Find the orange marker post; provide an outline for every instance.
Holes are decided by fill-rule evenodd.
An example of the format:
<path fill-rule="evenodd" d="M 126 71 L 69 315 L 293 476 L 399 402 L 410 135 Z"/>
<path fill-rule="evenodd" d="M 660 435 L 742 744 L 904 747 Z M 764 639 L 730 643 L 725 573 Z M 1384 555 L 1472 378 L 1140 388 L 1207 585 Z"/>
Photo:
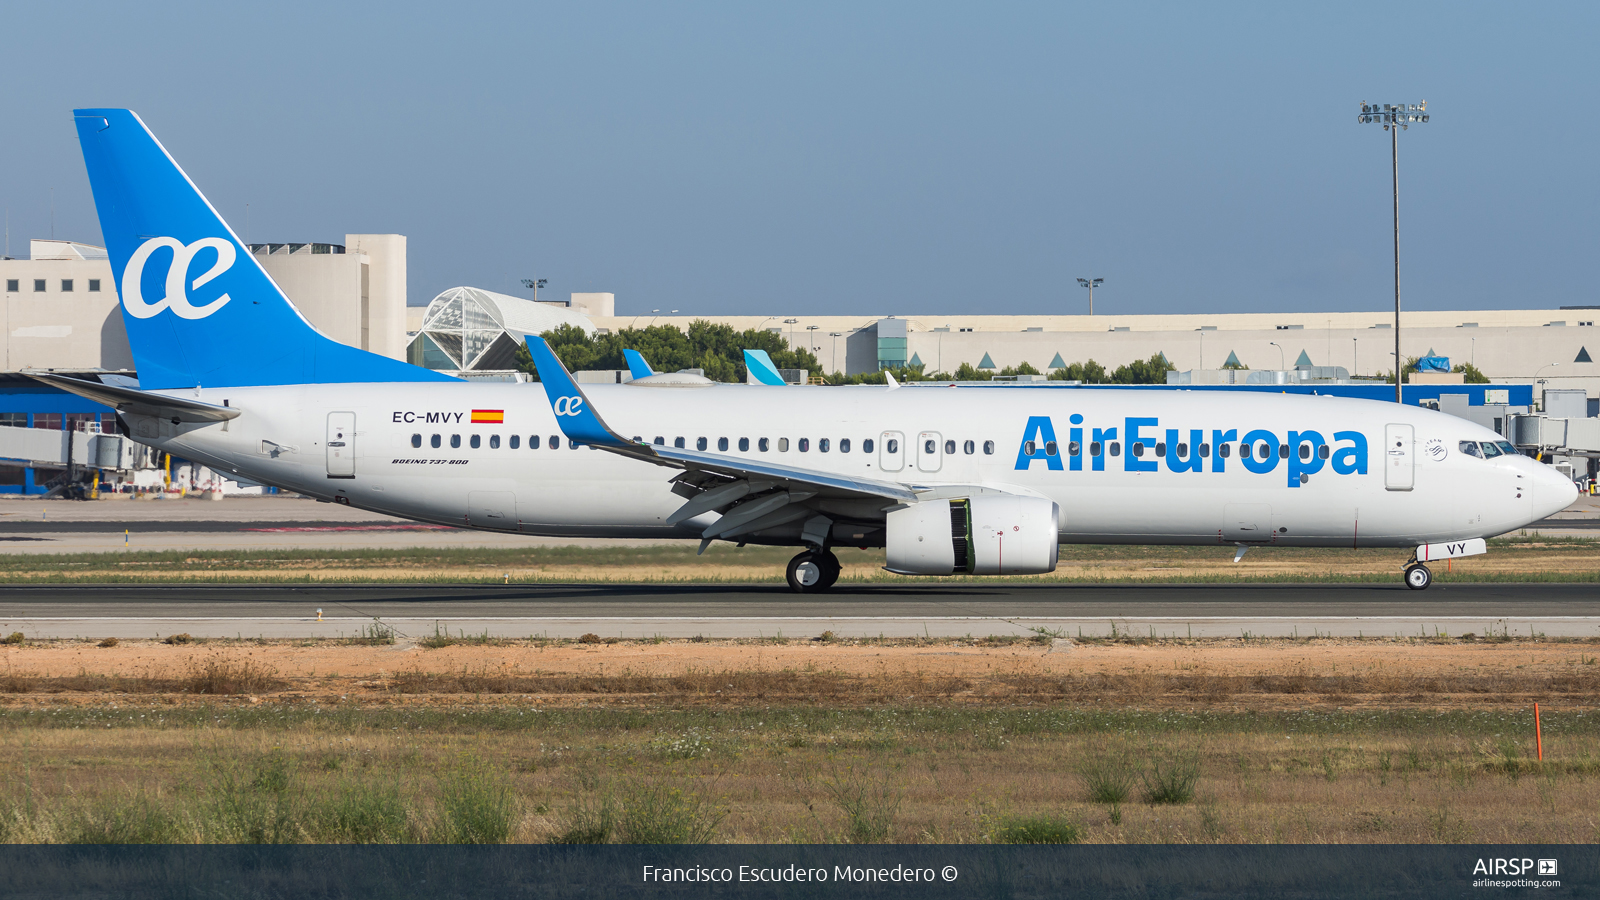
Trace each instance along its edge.
<path fill-rule="evenodd" d="M 1543 759 L 1542 742 L 1542 731 L 1541 727 L 1539 706 L 1536 701 L 1535 707 L 1536 749 L 1537 758 L 1541 763 Z"/>

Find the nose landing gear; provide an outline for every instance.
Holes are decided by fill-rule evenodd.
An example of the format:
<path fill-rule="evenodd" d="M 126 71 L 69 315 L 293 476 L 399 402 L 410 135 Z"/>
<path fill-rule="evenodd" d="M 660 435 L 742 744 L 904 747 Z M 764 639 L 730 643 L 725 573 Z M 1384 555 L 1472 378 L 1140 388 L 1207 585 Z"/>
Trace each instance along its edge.
<path fill-rule="evenodd" d="M 794 557 L 787 566 L 786 577 L 791 590 L 798 593 L 819 593 L 829 590 L 837 580 L 841 571 L 841 564 L 830 550 L 815 551 L 807 550 Z"/>
<path fill-rule="evenodd" d="M 1413 590 L 1423 590 L 1429 587 L 1433 579 L 1431 572 L 1424 564 L 1413 562 L 1405 568 L 1404 579 L 1407 587 Z"/>

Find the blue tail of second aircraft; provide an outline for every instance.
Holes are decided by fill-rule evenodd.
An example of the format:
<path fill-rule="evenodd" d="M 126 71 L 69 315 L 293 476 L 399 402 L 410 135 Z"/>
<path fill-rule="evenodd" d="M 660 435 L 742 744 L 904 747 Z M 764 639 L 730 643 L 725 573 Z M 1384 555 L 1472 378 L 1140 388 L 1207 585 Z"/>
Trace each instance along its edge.
<path fill-rule="evenodd" d="M 287 384 L 453 380 L 448 376 L 336 342 L 316 330 L 294 307 L 137 115 L 126 109 L 76 109 L 76 125 L 142 389 Z"/>

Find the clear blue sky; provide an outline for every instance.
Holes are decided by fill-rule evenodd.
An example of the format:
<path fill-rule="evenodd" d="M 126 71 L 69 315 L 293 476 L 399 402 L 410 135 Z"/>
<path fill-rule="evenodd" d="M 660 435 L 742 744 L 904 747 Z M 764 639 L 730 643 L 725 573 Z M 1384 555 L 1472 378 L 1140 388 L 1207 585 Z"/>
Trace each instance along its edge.
<path fill-rule="evenodd" d="M 1096 309 L 1129 312 L 1378 310 L 1392 304 L 1388 138 L 1378 126 L 1356 124 L 1358 102 L 1428 102 L 1433 121 L 1401 135 L 1403 289 L 1410 309 L 1533 307 L 1596 303 L 1597 26 L 1595 4 L 840 4 L 298 4 L 26 4 L 0 7 L 0 201 L 9 211 L 14 256 L 35 236 L 55 235 L 97 242 L 99 233 L 69 111 L 77 105 L 135 108 L 247 241 L 339 241 L 347 230 L 407 233 L 412 303 L 458 283 L 517 293 L 519 277 L 548 277 L 551 292 L 615 291 L 619 312 L 948 314 L 1080 312 L 1086 303 L 1075 276 L 1105 277 Z"/>

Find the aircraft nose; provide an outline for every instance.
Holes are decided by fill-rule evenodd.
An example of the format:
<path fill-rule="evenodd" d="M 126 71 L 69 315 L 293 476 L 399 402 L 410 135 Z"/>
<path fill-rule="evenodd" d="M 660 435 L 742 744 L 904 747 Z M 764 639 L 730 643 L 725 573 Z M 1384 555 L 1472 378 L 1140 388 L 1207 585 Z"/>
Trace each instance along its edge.
<path fill-rule="evenodd" d="M 1532 477 L 1533 487 L 1532 493 L 1533 507 L 1539 518 L 1547 517 L 1567 508 L 1577 499 L 1578 493 L 1576 484 L 1552 467 L 1538 463 L 1538 469 Z"/>

